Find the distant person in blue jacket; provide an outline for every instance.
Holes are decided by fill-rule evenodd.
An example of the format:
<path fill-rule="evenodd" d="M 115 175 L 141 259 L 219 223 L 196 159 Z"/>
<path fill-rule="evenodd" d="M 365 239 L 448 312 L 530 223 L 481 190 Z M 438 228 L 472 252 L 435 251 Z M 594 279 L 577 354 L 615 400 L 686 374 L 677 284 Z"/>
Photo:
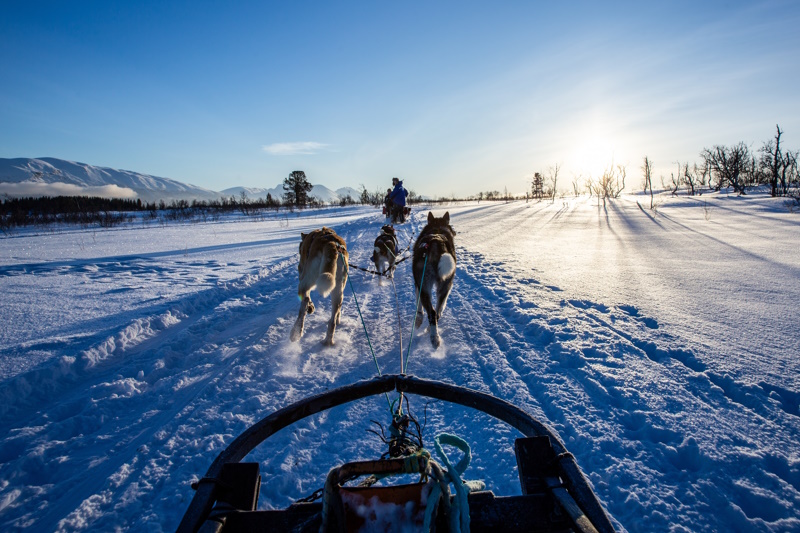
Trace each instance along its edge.
<path fill-rule="evenodd" d="M 405 223 L 405 211 L 407 192 L 403 186 L 403 182 L 396 177 L 395 176 L 392 180 L 394 187 L 389 196 L 389 200 L 392 204 L 392 208 L 390 213 L 393 223 Z"/>

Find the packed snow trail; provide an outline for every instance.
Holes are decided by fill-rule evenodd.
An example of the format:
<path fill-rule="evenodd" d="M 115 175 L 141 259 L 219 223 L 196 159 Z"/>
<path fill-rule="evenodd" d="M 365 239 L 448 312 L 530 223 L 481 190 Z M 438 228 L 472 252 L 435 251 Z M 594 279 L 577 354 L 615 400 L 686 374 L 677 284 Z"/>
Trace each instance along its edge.
<path fill-rule="evenodd" d="M 767 344 L 774 361 L 764 364 L 759 339 L 737 333 L 729 319 L 753 306 L 747 298 L 720 298 L 725 286 L 712 287 L 689 264 L 681 245 L 723 269 L 746 263 L 782 285 L 790 298 L 800 298 L 790 247 L 800 233 L 796 220 L 771 210 L 749 219 L 720 197 L 709 220 L 700 207 L 682 204 L 648 213 L 631 201 L 616 201 L 605 209 L 586 200 L 471 204 L 433 208 L 437 216 L 450 209 L 459 257 L 455 284 L 439 327 L 444 345 L 434 351 L 424 326 L 413 334 L 408 373 L 485 391 L 516 404 L 557 429 L 621 529 L 632 531 L 784 531 L 800 528 L 799 417 L 797 338 L 770 338 Z M 139 303 L 119 302 L 91 324 L 73 324 L 71 338 L 47 331 L 24 342 L 56 356 L 0 383 L 2 426 L 9 429 L 0 442 L 0 524 L 48 530 L 174 530 L 193 494 L 188 483 L 201 477 L 218 453 L 248 426 L 281 407 L 315 393 L 375 376 L 375 366 L 348 285 L 335 347 L 322 347 L 331 302 L 311 293 L 318 310 L 307 318 L 303 340 L 291 344 L 287 337 L 297 313 L 297 250 L 300 232 L 327 224 L 347 240 L 351 264 L 371 268 L 372 243 L 385 219 L 370 208 L 321 213 L 312 211 L 273 221 L 220 223 L 190 252 L 191 232 L 206 231 L 204 225 L 174 229 L 176 247 L 142 254 L 17 262 L 0 267 L 12 288 L 37 282 L 57 286 L 72 278 L 87 283 L 89 294 L 118 289 Z M 262 463 L 261 505 L 281 508 L 321 487 L 329 468 L 344 461 L 380 456 L 384 446 L 366 430 L 390 420 L 385 398 L 376 396 L 311 417 L 275 435 L 245 459 Z M 485 480 L 498 495 L 520 493 L 512 447 L 517 431 L 473 411 L 411 396 L 411 411 L 424 423 L 426 443 L 443 430 L 466 438 L 474 459 L 465 477 Z M 350 275 L 382 373 L 399 373 L 398 321 L 392 284 L 351 268 Z M 410 342 L 415 300 L 410 261 L 403 262 L 396 273 L 404 347 Z M 419 208 L 398 232 L 402 249 L 424 225 L 428 209 Z M 753 241 L 737 242 L 742 232 L 774 232 L 777 224 L 784 233 L 766 250 Z M 763 305 L 759 313 L 782 326 L 781 307 Z M 720 313 L 711 313 L 689 293 L 707 295 Z M 764 294 L 755 282 L 744 282 L 743 296 Z M 159 282 L 170 297 L 147 304 Z M 22 349 L 11 340 L 2 349 L 11 357 Z M 119 231 L 125 237 L 165 229 Z"/>

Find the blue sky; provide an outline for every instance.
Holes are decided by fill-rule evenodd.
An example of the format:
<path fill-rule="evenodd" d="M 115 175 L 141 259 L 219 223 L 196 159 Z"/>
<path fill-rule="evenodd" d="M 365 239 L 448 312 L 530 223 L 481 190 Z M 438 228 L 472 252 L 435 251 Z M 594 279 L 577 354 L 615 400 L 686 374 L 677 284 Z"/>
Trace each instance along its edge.
<path fill-rule="evenodd" d="M 793 1 L 743 2 L 663 2 L 646 5 L 636 2 L 145 2 L 5 2 L 0 21 L 0 157 L 55 157 L 172 178 L 218 191 L 233 186 L 274 187 L 293 170 L 304 170 L 311 181 L 333 188 L 364 185 L 371 190 L 388 187 L 392 176 L 403 177 L 407 188 L 426 195 L 467 195 L 488 190 L 524 191 L 532 173 L 561 165 L 560 184 L 566 190 L 575 176 L 596 175 L 611 163 L 628 165 L 629 186 L 639 187 L 641 159 L 647 154 L 656 164 L 656 175 L 669 173 L 679 162 L 695 162 L 702 148 L 745 141 L 755 150 L 781 125 L 788 148 L 800 149 L 800 3 Z"/>

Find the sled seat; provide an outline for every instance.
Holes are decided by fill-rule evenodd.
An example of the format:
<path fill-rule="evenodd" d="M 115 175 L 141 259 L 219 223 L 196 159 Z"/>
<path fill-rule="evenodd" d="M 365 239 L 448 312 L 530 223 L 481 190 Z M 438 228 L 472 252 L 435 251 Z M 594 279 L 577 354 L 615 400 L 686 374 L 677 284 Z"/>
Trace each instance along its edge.
<path fill-rule="evenodd" d="M 359 531 L 423 531 L 427 512 L 429 524 L 434 523 L 441 498 L 437 492 L 438 501 L 429 501 L 436 480 L 426 474 L 429 470 L 429 457 L 420 455 L 405 458 L 347 463 L 331 470 L 326 481 L 324 492 L 321 531 L 344 531 L 349 533 Z M 415 474 L 420 477 L 420 482 L 380 486 L 372 484 L 378 480 L 394 476 Z M 345 486 L 344 483 L 363 477 L 370 483 L 359 486 Z"/>

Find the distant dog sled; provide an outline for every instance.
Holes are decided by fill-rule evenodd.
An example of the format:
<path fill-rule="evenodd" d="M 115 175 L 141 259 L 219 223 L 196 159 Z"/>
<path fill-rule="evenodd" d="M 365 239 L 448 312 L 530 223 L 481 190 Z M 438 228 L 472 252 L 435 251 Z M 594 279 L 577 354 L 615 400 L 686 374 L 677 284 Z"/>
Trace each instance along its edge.
<path fill-rule="evenodd" d="M 385 205 L 383 207 L 382 214 L 388 218 L 390 218 L 393 224 L 399 224 L 404 223 L 406 219 L 410 215 L 411 211 L 410 207 L 406 206 L 395 206 L 392 208 L 390 208 Z"/>

